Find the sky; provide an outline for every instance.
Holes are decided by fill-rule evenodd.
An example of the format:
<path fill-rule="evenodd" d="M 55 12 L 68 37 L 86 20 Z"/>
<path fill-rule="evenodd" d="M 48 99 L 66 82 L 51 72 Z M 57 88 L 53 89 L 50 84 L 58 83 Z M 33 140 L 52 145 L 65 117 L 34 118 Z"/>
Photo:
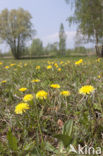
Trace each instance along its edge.
<path fill-rule="evenodd" d="M 75 45 L 75 39 L 76 29 L 77 29 L 76 25 L 72 25 L 70 28 L 67 19 L 68 17 L 72 15 L 73 11 L 70 5 L 69 5 L 64 1 L 66 0 L 0 0 L 0 13 L 3 9 L 8 8 L 10 11 L 10 9 L 14 9 L 23 8 L 31 13 L 32 17 L 32 21 L 35 29 L 36 29 L 37 33 L 35 37 L 34 35 L 34 38 L 39 38 L 43 41 L 43 45 L 45 46 L 49 43 L 53 43 L 54 42 L 59 41 L 58 32 L 59 32 L 60 24 L 63 23 L 64 25 L 65 31 L 67 35 L 67 48 L 73 48 Z M 0 45 L 0 50 L 1 48 L 4 52 L 5 51 L 9 48 L 8 47 L 7 45 Z"/>

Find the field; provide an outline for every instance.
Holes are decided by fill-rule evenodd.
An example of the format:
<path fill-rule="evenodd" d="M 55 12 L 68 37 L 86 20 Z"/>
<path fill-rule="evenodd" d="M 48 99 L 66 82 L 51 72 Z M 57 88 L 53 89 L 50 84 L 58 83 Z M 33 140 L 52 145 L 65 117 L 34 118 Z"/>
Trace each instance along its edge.
<path fill-rule="evenodd" d="M 98 147 L 103 147 L 103 59 L 93 57 L 91 58 L 86 57 L 82 58 L 73 58 L 53 59 L 19 60 L 20 61 L 12 60 L 6 60 L 0 61 L 0 156 L 72 156 L 72 153 L 70 153 L 70 144 L 74 146 L 76 150 L 79 143 L 82 148 L 86 145 L 91 146 L 95 148 L 94 155 L 100 154 L 100 150 L 96 151 Z"/>

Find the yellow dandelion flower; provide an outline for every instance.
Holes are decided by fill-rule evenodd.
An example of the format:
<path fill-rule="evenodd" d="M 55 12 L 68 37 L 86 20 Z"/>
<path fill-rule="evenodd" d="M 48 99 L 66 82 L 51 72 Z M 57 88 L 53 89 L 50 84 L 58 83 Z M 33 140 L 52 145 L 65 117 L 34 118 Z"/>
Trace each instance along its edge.
<path fill-rule="evenodd" d="M 58 68 L 58 64 L 56 63 L 53 65 L 57 68 Z"/>
<path fill-rule="evenodd" d="M 10 66 L 5 66 L 5 69 L 8 69 L 9 67 Z"/>
<path fill-rule="evenodd" d="M 79 65 L 79 64 L 83 63 L 83 60 L 81 59 L 77 61 L 76 60 L 75 65 Z"/>
<path fill-rule="evenodd" d="M 60 88 L 60 85 L 58 84 L 51 84 L 50 87 L 53 88 Z"/>
<path fill-rule="evenodd" d="M 51 62 L 49 61 L 46 63 L 51 64 Z"/>
<path fill-rule="evenodd" d="M 60 92 L 60 94 L 61 95 L 66 96 L 64 97 L 70 96 L 70 91 L 64 91 Z"/>
<path fill-rule="evenodd" d="M 36 70 L 40 69 L 40 66 L 36 66 Z"/>
<path fill-rule="evenodd" d="M 41 81 L 39 79 L 35 79 L 31 81 L 32 83 L 35 82 L 36 83 Z"/>
<path fill-rule="evenodd" d="M 97 62 L 100 62 L 101 58 L 99 58 L 98 57 Z"/>
<path fill-rule="evenodd" d="M 4 80 L 2 81 L 0 82 L 2 83 L 6 83 L 8 81 Z"/>
<path fill-rule="evenodd" d="M 4 63 L 0 62 L 0 66 L 1 65 Z"/>
<path fill-rule="evenodd" d="M 89 85 L 86 85 L 82 87 L 79 89 L 79 94 L 83 94 L 84 95 L 92 93 L 95 89 L 93 86 Z"/>
<path fill-rule="evenodd" d="M 64 62 L 62 61 L 60 62 L 61 66 Z"/>
<path fill-rule="evenodd" d="M 101 77 L 99 74 L 98 76 L 99 80 Z"/>
<path fill-rule="evenodd" d="M 28 66 L 27 65 L 25 62 L 24 66 Z"/>
<path fill-rule="evenodd" d="M 42 90 L 41 90 L 37 92 L 36 95 L 36 99 L 41 99 L 39 100 L 47 99 L 48 93 L 46 91 Z"/>
<path fill-rule="evenodd" d="M 53 67 L 50 65 L 46 67 L 48 68 L 46 69 L 51 69 Z"/>
<path fill-rule="evenodd" d="M 58 71 L 61 71 L 61 68 L 58 68 Z"/>
<path fill-rule="evenodd" d="M 29 105 L 26 103 L 19 103 L 15 108 L 15 113 L 18 114 L 24 114 L 22 113 L 26 111 L 26 110 L 30 109 Z"/>
<path fill-rule="evenodd" d="M 22 92 L 26 91 L 28 89 L 26 88 L 20 88 L 19 91 Z"/>
<path fill-rule="evenodd" d="M 11 67 L 15 65 L 16 64 L 10 64 Z"/>
<path fill-rule="evenodd" d="M 28 102 L 33 100 L 33 95 L 32 94 L 28 94 L 24 96 L 23 100 L 24 102 Z"/>

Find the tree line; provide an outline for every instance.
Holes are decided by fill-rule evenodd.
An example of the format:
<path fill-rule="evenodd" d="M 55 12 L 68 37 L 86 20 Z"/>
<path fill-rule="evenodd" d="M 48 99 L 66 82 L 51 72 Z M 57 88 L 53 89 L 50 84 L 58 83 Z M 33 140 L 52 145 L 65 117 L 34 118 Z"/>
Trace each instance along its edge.
<path fill-rule="evenodd" d="M 41 40 L 39 39 L 35 39 L 36 30 L 35 30 L 31 21 L 32 17 L 30 13 L 27 11 L 21 8 L 17 9 L 13 9 L 9 11 L 8 9 L 4 9 L 0 14 L 0 38 L 2 42 L 8 44 L 10 48 L 10 52 L 11 51 L 14 58 L 18 59 L 23 55 L 28 55 L 29 53 L 32 55 L 36 55 L 43 54 L 45 50 L 45 54 L 50 51 L 54 52 L 55 51 L 60 51 L 60 55 L 64 55 L 66 47 L 66 37 L 63 24 L 62 23 L 60 27 L 59 38 L 59 43 L 49 44 L 48 43 L 47 47 L 43 48 L 43 44 Z M 32 41 L 31 45 L 27 47 L 26 44 L 30 41 Z M 58 46 L 59 44 L 59 48 Z"/>
<path fill-rule="evenodd" d="M 82 42 L 86 43 L 90 42 L 95 43 L 95 48 L 97 56 L 102 56 L 103 58 L 103 0 L 67 0 L 65 1 L 69 4 L 71 3 L 74 8 L 74 12 L 73 16 L 69 17 L 68 16 L 68 20 L 69 24 L 77 24 L 78 27 L 77 32 L 78 37 L 81 43 Z M 102 47 L 101 49 L 99 48 Z"/>
<path fill-rule="evenodd" d="M 31 15 L 28 11 L 21 8 L 17 9 L 14 9 L 10 10 L 6 9 L 2 10 L 0 14 L 0 40 L 4 43 L 8 44 L 12 53 L 13 56 L 18 60 L 21 56 L 30 54 L 31 56 L 33 55 L 48 54 L 52 54 L 56 53 L 58 55 L 62 56 L 66 55 L 67 50 L 66 49 L 66 34 L 64 28 L 63 23 L 61 23 L 59 33 L 59 42 L 57 42 L 50 44 L 50 43 L 45 47 L 43 47 L 43 44 L 41 40 L 37 38 L 38 39 L 35 38 L 36 32 L 33 25 L 31 21 L 32 20 L 32 16 Z M 77 42 L 84 43 L 91 43 L 89 42 L 95 43 L 95 48 L 97 56 L 103 56 L 103 33 L 102 29 L 103 25 L 103 0 L 65 0 L 70 6 L 70 2 L 74 8 L 74 12 L 73 16 L 68 17 L 67 21 L 68 21 L 70 25 L 72 24 L 76 24 L 77 26 Z M 28 46 L 26 46 L 29 41 L 32 43 Z"/>

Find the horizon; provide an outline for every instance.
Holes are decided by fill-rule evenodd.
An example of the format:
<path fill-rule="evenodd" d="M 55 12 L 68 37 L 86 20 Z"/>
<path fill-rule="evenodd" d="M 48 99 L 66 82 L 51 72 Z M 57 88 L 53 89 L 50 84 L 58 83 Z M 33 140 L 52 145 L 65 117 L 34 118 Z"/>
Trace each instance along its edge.
<path fill-rule="evenodd" d="M 59 42 L 59 28 L 61 23 L 63 23 L 64 27 L 67 37 L 66 44 L 68 49 L 73 49 L 75 46 L 75 38 L 77 26 L 76 25 L 72 25 L 70 28 L 68 22 L 66 19 L 73 14 L 73 10 L 72 10 L 71 6 L 66 4 L 65 0 L 61 0 L 61 1 L 58 0 L 54 1 L 56 0 L 48 1 L 50 0 L 45 0 L 45 4 L 42 0 L 42 2 L 39 0 L 35 0 L 35 2 L 32 0 L 30 0 L 25 3 L 25 1 L 23 0 L 14 1 L 12 0 L 1 0 L 0 3 L 0 11 L 1 11 L 6 8 L 10 10 L 13 9 L 23 8 L 24 10 L 28 10 L 32 16 L 32 22 L 34 26 L 34 29 L 36 29 L 37 33 L 34 37 L 35 38 L 39 38 L 42 40 L 44 47 L 49 43 Z M 8 51 L 9 46 L 8 48 L 7 44 L 2 44 L 1 43 L 0 48 L 4 52 Z M 90 43 L 88 44 L 84 44 L 82 45 L 88 47 L 92 48 L 92 44 Z"/>

